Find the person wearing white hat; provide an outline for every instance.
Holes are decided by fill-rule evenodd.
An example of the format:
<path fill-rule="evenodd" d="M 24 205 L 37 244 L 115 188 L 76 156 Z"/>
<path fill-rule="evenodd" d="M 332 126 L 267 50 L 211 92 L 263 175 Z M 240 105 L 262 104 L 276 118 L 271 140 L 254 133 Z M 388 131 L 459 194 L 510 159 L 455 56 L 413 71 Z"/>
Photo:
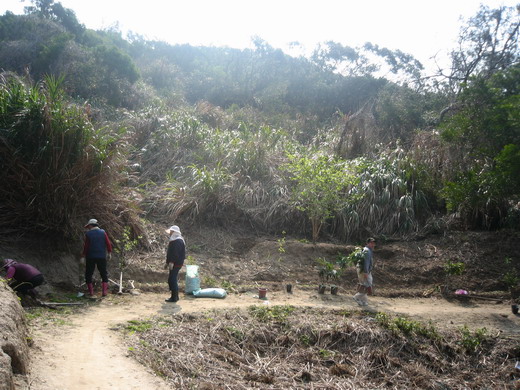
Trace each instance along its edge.
<path fill-rule="evenodd" d="M 86 264 L 85 273 L 85 279 L 87 286 L 89 295 L 92 296 L 94 295 L 92 279 L 96 266 L 102 279 L 102 296 L 106 296 L 108 292 L 108 283 L 107 260 L 111 259 L 112 245 L 108 236 L 104 230 L 99 228 L 98 220 L 94 219 L 90 219 L 84 227 L 88 230 L 86 231 L 82 255 L 80 262 Z"/>
<path fill-rule="evenodd" d="M 184 263 L 186 251 L 184 238 L 182 236 L 180 229 L 177 225 L 174 225 L 165 230 L 169 237 L 169 241 L 167 250 L 166 263 L 165 268 L 169 269 L 168 283 L 171 294 L 171 298 L 164 300 L 167 302 L 176 302 L 179 300 L 178 277 L 179 272 Z"/>

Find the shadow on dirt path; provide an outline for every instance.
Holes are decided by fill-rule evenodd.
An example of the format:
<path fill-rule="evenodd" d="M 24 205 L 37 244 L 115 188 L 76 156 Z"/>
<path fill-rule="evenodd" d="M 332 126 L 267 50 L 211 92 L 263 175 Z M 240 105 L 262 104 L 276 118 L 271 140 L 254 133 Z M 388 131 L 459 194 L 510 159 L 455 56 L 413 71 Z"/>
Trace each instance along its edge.
<path fill-rule="evenodd" d="M 112 295 L 81 313 L 71 316 L 71 325 L 45 327 L 33 331 L 34 347 L 28 388 L 32 390 L 97 390 L 120 389 L 131 390 L 172 389 L 165 381 L 134 360 L 123 343 L 121 333 L 113 331 L 116 325 L 132 320 L 143 320 L 155 315 L 167 316 L 182 312 L 199 312 L 213 309 L 245 307 L 255 304 L 264 305 L 290 305 L 352 310 L 360 309 L 349 295 L 322 295 L 309 291 L 297 291 L 291 294 L 280 292 L 268 293 L 266 300 L 260 300 L 254 293 L 231 294 L 225 299 L 183 297 L 178 304 L 164 303 L 166 295 L 152 293 L 120 296 Z M 472 329 L 485 327 L 495 334 L 516 338 L 520 337 L 520 317 L 511 314 L 509 305 L 483 302 L 464 304 L 432 298 L 410 299 L 371 297 L 367 311 L 381 311 L 396 315 L 406 315 L 423 322 L 431 321 L 438 328 L 455 328 L 465 325 Z"/>

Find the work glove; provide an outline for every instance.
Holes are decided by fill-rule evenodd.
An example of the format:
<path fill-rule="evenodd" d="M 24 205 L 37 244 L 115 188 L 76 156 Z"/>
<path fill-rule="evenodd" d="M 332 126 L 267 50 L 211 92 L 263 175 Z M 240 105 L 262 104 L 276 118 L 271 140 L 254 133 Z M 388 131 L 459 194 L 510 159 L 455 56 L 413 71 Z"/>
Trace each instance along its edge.
<path fill-rule="evenodd" d="M 111 252 L 110 251 L 107 255 L 107 260 L 110 261 L 112 256 Z"/>
<path fill-rule="evenodd" d="M 79 261 L 80 265 L 85 265 L 85 261 L 86 263 L 85 258 L 86 257 L 81 257 Z"/>

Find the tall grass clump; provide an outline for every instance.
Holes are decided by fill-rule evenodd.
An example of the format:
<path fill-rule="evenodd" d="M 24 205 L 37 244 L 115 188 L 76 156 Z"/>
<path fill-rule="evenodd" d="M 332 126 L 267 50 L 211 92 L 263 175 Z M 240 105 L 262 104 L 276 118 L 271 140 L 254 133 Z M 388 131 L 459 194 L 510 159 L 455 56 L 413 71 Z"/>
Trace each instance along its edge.
<path fill-rule="evenodd" d="M 288 203 L 288 192 L 286 183 L 278 168 L 284 160 L 284 147 L 292 142 L 286 131 L 264 125 L 254 126 L 239 122 L 236 128 L 213 128 L 188 112 L 177 112 L 172 114 L 166 114 L 157 120 L 158 126 L 151 134 L 142 154 L 143 174 L 143 187 L 149 190 L 148 207 L 155 212 L 169 215 L 175 218 L 182 216 L 189 218 L 211 218 L 214 223 L 217 219 L 223 222 L 230 220 L 246 222 L 261 227 L 275 230 L 280 228 L 291 215 Z"/>
<path fill-rule="evenodd" d="M 266 232 L 283 230 L 296 234 L 311 233 L 314 241 L 324 232 L 347 239 L 368 234 L 401 235 L 415 232 L 419 226 L 423 211 L 428 209 L 426 199 L 419 187 L 418 170 L 400 148 L 386 152 L 374 159 L 362 158 L 351 160 L 336 159 L 320 147 L 309 147 L 301 144 L 287 131 L 248 121 L 235 123 L 235 127 L 219 128 L 202 121 L 194 113 L 187 111 L 165 112 L 146 122 L 156 127 L 149 128 L 148 138 L 139 152 L 142 166 L 141 186 L 147 191 L 146 204 L 148 211 L 174 218 L 209 219 L 214 223 L 244 223 Z"/>
<path fill-rule="evenodd" d="M 415 174 L 416 170 L 411 160 L 406 157 L 402 149 L 396 149 L 382 154 L 379 158 L 373 159 L 362 157 L 352 160 L 359 179 L 359 184 L 351 189 L 352 197 L 356 202 L 347 203 L 345 208 L 338 214 L 336 227 L 344 238 L 355 237 L 359 238 L 365 235 L 405 235 L 417 231 L 420 226 L 421 219 L 428 211 L 428 206 L 426 198 L 420 188 L 420 184 Z"/>
<path fill-rule="evenodd" d="M 62 237 L 76 237 L 87 218 L 95 217 L 102 221 L 105 227 L 113 226 L 112 232 L 116 234 L 122 224 L 135 222 L 132 213 L 115 193 L 114 186 L 117 182 L 115 166 L 117 153 L 116 140 L 106 129 L 95 129 L 83 107 L 68 105 L 61 87 L 62 78 L 48 77 L 37 85 L 27 85 L 17 78 L 5 77 L 0 78 L 0 179 L 3 184 L 0 188 L 0 231 L 5 234 L 12 233 L 23 233 L 31 231 L 59 233 Z"/>

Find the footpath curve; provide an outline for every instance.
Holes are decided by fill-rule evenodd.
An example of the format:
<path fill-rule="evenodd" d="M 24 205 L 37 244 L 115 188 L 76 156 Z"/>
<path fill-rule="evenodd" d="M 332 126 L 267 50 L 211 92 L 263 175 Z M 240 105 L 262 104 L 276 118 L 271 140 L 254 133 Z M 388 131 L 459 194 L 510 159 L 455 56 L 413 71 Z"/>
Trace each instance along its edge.
<path fill-rule="evenodd" d="M 138 295 L 111 295 L 86 310 L 71 316 L 69 325 L 43 327 L 32 331 L 34 343 L 29 381 L 29 390 L 164 390 L 172 388 L 165 381 L 137 362 L 130 356 L 120 333 L 113 330 L 116 325 L 132 320 L 142 320 L 155 315 L 168 316 L 181 312 L 196 312 L 221 308 L 244 307 L 256 304 L 307 306 L 352 310 L 359 308 L 349 295 L 321 295 L 307 291 L 295 291 L 292 295 L 284 292 L 267 293 L 267 300 L 261 300 L 252 293 L 230 294 L 226 299 L 182 298 L 178 304 L 165 303 L 166 294 L 149 293 Z M 507 303 L 483 302 L 464 304 L 431 298 L 409 299 L 371 297 L 368 311 L 383 311 L 393 315 L 401 314 L 425 322 L 430 321 L 439 328 L 459 327 L 465 325 L 472 329 L 486 327 L 490 332 L 516 338 L 520 338 L 520 317 L 513 315 Z"/>

